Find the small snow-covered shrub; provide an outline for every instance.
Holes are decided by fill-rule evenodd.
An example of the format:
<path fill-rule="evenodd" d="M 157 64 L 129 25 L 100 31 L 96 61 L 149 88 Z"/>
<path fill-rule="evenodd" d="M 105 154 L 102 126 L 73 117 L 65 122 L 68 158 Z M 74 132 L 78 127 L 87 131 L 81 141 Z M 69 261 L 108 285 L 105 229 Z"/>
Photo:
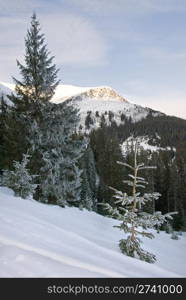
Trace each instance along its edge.
<path fill-rule="evenodd" d="M 176 240 L 180 239 L 179 238 L 178 236 L 174 231 L 171 236 L 171 239 Z"/>
<path fill-rule="evenodd" d="M 38 185 L 33 183 L 34 181 L 35 175 L 31 175 L 26 167 L 29 161 L 29 155 L 23 155 L 23 159 L 21 162 L 15 161 L 14 160 L 13 166 L 13 170 L 4 170 L 2 180 L 2 184 L 10 188 L 14 191 L 16 196 L 19 196 L 25 199 L 33 194 L 37 186 Z"/>

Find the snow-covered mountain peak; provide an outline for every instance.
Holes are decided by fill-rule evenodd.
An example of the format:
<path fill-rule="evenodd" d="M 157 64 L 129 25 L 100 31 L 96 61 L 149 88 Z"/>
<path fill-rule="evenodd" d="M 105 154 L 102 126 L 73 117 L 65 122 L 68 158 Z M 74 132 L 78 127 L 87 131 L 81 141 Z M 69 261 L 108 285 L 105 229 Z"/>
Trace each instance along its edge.
<path fill-rule="evenodd" d="M 70 98 L 75 98 L 80 96 L 83 100 L 85 98 L 87 99 L 102 100 L 109 101 L 107 100 L 122 101 L 127 101 L 112 88 L 108 86 L 88 87 L 81 87 L 69 85 L 58 85 L 54 96 L 52 100 L 52 102 L 59 103 L 66 100 Z"/>
<path fill-rule="evenodd" d="M 122 101 L 126 101 L 124 102 L 128 101 L 121 96 L 113 89 L 110 87 L 105 86 L 101 86 L 99 87 L 93 88 L 87 91 L 86 90 L 85 96 L 90 98 L 94 98 L 96 100 L 104 100 L 109 101 L 107 100 Z"/>
<path fill-rule="evenodd" d="M 80 112 L 81 119 L 80 123 L 83 128 L 85 127 L 85 123 L 91 123 L 87 126 L 91 128 L 99 127 L 104 118 L 107 125 L 110 125 L 113 121 L 118 125 L 125 122 L 125 120 L 130 118 L 132 122 L 137 122 L 146 117 L 150 114 L 154 117 L 162 115 L 162 113 L 154 111 L 148 108 L 138 105 L 131 103 L 128 101 L 116 91 L 112 88 L 108 86 L 88 87 L 82 87 L 71 85 L 58 84 L 56 90 L 51 102 L 59 104 L 67 100 L 72 100 L 73 103 L 79 108 Z M 15 89 L 15 85 L 3 82 L 0 82 L 0 92 L 4 94 L 4 95 L 9 94 Z M 87 119 L 88 116 L 89 122 Z"/>
<path fill-rule="evenodd" d="M 88 128 L 88 131 L 94 128 L 98 128 L 103 120 L 105 120 L 105 124 L 110 125 L 113 121 L 118 125 L 125 122 L 126 119 L 131 119 L 132 122 L 137 122 L 146 117 L 150 114 L 154 117 L 162 115 L 162 113 L 154 111 L 149 108 L 144 107 L 131 103 L 124 98 L 120 95 L 112 88 L 108 86 L 89 87 L 85 88 L 65 85 L 59 85 L 56 93 L 51 101 L 57 104 L 64 102 L 66 100 L 70 100 L 76 105 L 80 112 L 80 116 L 81 118 L 80 123 L 83 128 Z M 62 97 L 58 97 L 59 94 Z"/>

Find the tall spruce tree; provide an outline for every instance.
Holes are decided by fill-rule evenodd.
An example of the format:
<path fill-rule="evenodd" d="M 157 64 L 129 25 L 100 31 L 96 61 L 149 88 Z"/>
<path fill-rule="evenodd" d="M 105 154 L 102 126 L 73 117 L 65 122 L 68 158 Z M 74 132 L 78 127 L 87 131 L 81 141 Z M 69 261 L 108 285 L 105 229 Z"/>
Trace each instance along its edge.
<path fill-rule="evenodd" d="M 44 36 L 40 31 L 40 26 L 35 13 L 34 13 L 31 19 L 31 24 L 30 28 L 27 32 L 27 35 L 25 39 L 25 63 L 24 65 L 17 61 L 20 72 L 22 78 L 19 80 L 13 77 L 14 81 L 16 85 L 15 92 L 8 96 L 9 100 L 13 103 L 6 111 L 5 119 L 3 120 L 5 129 L 3 133 L 3 149 L 5 158 L 2 164 L 3 169 L 7 168 L 11 169 L 13 165 L 13 160 L 21 161 L 23 153 L 27 153 L 30 148 L 30 136 L 31 130 L 30 126 L 33 125 L 33 120 L 37 121 L 38 125 L 41 120 L 42 114 L 40 111 L 42 106 L 38 104 L 43 102 L 43 105 L 49 101 L 53 95 L 56 87 L 59 82 L 57 79 L 57 71 L 55 64 L 52 63 L 53 57 L 47 49 Z"/>
<path fill-rule="evenodd" d="M 76 134 L 76 127 L 79 122 L 79 116 L 78 111 L 71 103 L 57 104 L 51 103 L 50 100 L 59 81 L 56 80 L 58 70 L 54 64 L 52 64 L 53 57 L 49 57 L 49 53 L 44 42 L 44 35 L 40 33 L 39 23 L 34 13 L 31 22 L 31 26 L 27 33 L 25 41 L 26 54 L 25 55 L 25 66 L 18 61 L 17 63 L 23 80 L 18 80 L 14 78 L 16 85 L 16 92 L 9 97 L 13 104 L 9 111 L 11 111 L 7 120 L 7 126 L 11 142 L 15 145 L 14 149 L 16 156 L 11 147 L 10 151 L 12 154 L 9 158 L 9 166 L 13 168 L 13 156 L 15 156 L 17 161 L 21 161 L 23 153 L 29 153 L 30 157 L 29 168 L 32 174 L 38 174 L 37 181 L 38 185 L 35 193 L 34 198 L 40 201 L 52 203 L 56 203 L 62 206 L 67 205 L 80 205 L 81 182 L 81 172 L 78 166 L 78 159 L 80 158 L 83 145 L 83 139 Z"/>
<path fill-rule="evenodd" d="M 17 79 L 13 78 L 16 84 L 16 93 L 21 96 L 27 96 L 30 100 L 35 101 L 41 101 L 45 102 L 51 99 L 54 94 L 55 89 L 60 81 L 56 79 L 58 71 L 56 68 L 55 64 L 52 63 L 54 57 L 50 56 L 50 52 L 48 51 L 45 43 L 45 39 L 44 35 L 40 31 L 40 25 L 35 13 L 33 13 L 30 30 L 29 28 L 25 40 L 25 66 L 18 61 L 17 60 L 17 64 L 20 70 L 20 74 L 22 75 L 22 81 Z"/>

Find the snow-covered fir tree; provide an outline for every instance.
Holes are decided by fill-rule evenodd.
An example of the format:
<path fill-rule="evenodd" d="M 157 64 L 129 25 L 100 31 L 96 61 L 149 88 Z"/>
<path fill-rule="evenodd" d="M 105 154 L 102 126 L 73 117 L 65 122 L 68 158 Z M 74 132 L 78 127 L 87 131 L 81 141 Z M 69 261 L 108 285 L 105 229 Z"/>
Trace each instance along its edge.
<path fill-rule="evenodd" d="M 13 78 L 16 85 L 15 92 L 8 96 L 9 100 L 13 103 L 6 112 L 4 121 L 5 125 L 5 129 L 3 132 L 3 153 L 5 158 L 2 164 L 3 169 L 7 168 L 11 169 L 14 160 L 21 161 L 23 153 L 27 153 L 30 146 L 29 142 L 31 129 L 30 126 L 33 120 L 40 122 L 40 103 L 47 103 L 52 97 L 56 87 L 59 82 L 57 79 L 57 71 L 55 64 L 52 63 L 54 57 L 50 55 L 50 53 L 47 49 L 44 36 L 41 32 L 39 23 L 34 12 L 31 21 L 30 29 L 27 31 L 27 35 L 25 39 L 25 60 L 24 65 L 17 61 L 17 64 L 20 72 L 21 78 L 20 80 Z"/>
<path fill-rule="evenodd" d="M 91 145 L 88 145 L 81 160 L 81 166 L 83 171 L 82 174 L 82 182 L 81 195 L 81 199 L 82 207 L 86 208 L 89 210 L 97 210 L 97 198 L 98 180 L 98 176 L 95 165 L 95 161 L 93 152 L 90 146 Z"/>
<path fill-rule="evenodd" d="M 121 239 L 119 242 L 119 246 L 122 253 L 132 257 L 138 258 L 145 261 L 151 263 L 155 262 L 156 258 L 154 254 L 148 252 L 141 248 L 141 241 L 139 237 L 140 236 L 151 238 L 155 237 L 151 232 L 145 231 L 149 228 L 155 228 L 155 226 L 159 226 L 164 223 L 168 219 L 172 219 L 171 213 L 163 215 L 160 211 L 155 212 L 152 214 L 143 211 L 143 206 L 149 201 L 157 200 L 160 196 L 160 194 L 155 192 L 151 193 L 143 193 L 136 190 L 140 189 L 144 189 L 148 183 L 144 178 L 139 175 L 140 171 L 147 169 L 155 168 L 156 167 L 146 166 L 142 163 L 137 162 L 138 147 L 139 147 L 138 140 L 134 144 L 134 165 L 126 164 L 128 163 L 118 162 L 118 164 L 122 165 L 128 168 L 133 173 L 129 175 L 129 180 L 122 181 L 131 188 L 131 195 L 128 195 L 127 193 L 117 190 L 112 187 L 110 187 L 115 193 L 114 198 L 115 196 L 116 202 L 115 200 L 116 207 L 112 207 L 109 203 L 103 204 L 108 211 L 111 216 L 121 221 L 121 224 L 116 227 L 128 234 L 125 239 Z"/>
<path fill-rule="evenodd" d="M 77 109 L 72 106 L 70 102 L 65 102 L 57 105 L 49 102 L 44 104 L 40 103 L 40 120 L 39 124 L 35 119 L 31 125 L 31 141 L 30 139 L 32 158 L 32 171 L 36 172 L 40 175 L 39 180 L 39 186 L 35 197 L 40 201 L 59 204 L 60 206 L 71 205 L 75 205 L 79 206 L 80 202 L 81 184 L 81 175 L 82 171 L 79 168 L 79 160 L 84 150 L 84 138 L 76 133 L 76 128 L 79 121 L 79 115 Z"/>
<path fill-rule="evenodd" d="M 6 118 L 7 114 L 8 106 L 2 95 L 0 98 L 0 174 L 1 174 L 3 169 L 7 168 L 6 160 L 7 158 L 8 152 L 7 150 L 9 149 L 5 149 L 6 130 Z"/>
<path fill-rule="evenodd" d="M 35 13 L 33 13 L 31 20 L 31 25 L 27 32 L 27 35 L 25 39 L 25 65 L 21 64 L 18 60 L 17 62 L 20 72 L 22 76 L 22 80 L 18 80 L 13 78 L 16 84 L 16 91 L 17 95 L 22 96 L 27 95 L 30 100 L 35 101 L 43 101 L 45 102 L 51 99 L 54 93 L 54 91 L 59 82 L 57 79 L 57 71 L 55 64 L 52 63 L 54 57 L 50 56 L 50 52 L 47 50 L 47 46 L 45 43 L 45 39 L 44 34 L 41 33 L 39 21 L 38 21 Z"/>
<path fill-rule="evenodd" d="M 92 210 L 93 208 L 93 200 L 92 202 L 93 197 L 92 192 L 90 188 L 86 172 L 85 173 L 85 169 L 82 176 L 82 180 L 81 197 L 81 202 L 82 208 L 87 208 L 85 209 Z"/>
<path fill-rule="evenodd" d="M 178 240 L 179 239 L 178 234 L 173 231 L 172 236 L 171 234 L 171 239 L 176 240 Z"/>
<path fill-rule="evenodd" d="M 69 102 L 57 105 L 49 102 L 59 81 L 56 80 L 57 72 L 55 65 L 52 64 L 53 57 L 49 57 L 49 53 L 44 42 L 44 35 L 40 33 L 40 26 L 35 14 L 32 15 L 31 27 L 28 31 L 25 41 L 26 54 L 25 55 L 25 66 L 18 62 L 18 66 L 22 77 L 22 82 L 14 78 L 16 85 L 16 92 L 9 97 L 13 104 L 8 122 L 9 133 L 15 146 L 16 158 L 20 161 L 23 153 L 28 152 L 32 158 L 29 165 L 32 174 L 38 174 L 38 186 L 34 195 L 35 199 L 45 202 L 57 203 L 62 206 L 69 204 L 80 205 L 81 181 L 81 171 L 78 165 L 78 161 L 81 155 L 84 143 L 83 138 L 76 134 L 76 127 L 79 121 L 79 117 L 77 109 Z M 9 165 L 11 170 L 12 158 L 15 154 L 11 150 L 12 154 Z M 21 134 L 17 134 L 18 129 Z"/>
<path fill-rule="evenodd" d="M 2 182 L 2 184 L 10 188 L 14 191 L 16 196 L 19 196 L 25 199 L 26 198 L 33 195 L 35 190 L 37 186 L 38 185 L 34 183 L 36 175 L 31 175 L 27 166 L 29 162 L 29 155 L 24 154 L 21 162 L 15 161 L 14 160 L 13 166 L 13 170 L 4 170 Z"/>

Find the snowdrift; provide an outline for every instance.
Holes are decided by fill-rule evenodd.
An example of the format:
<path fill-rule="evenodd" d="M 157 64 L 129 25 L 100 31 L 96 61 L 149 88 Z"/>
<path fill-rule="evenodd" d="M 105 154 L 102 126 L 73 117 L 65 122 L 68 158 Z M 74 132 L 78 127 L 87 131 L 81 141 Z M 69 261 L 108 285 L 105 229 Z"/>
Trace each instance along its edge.
<path fill-rule="evenodd" d="M 186 277 L 186 271 L 184 263 L 186 258 L 186 237 L 185 232 L 178 241 L 170 239 L 170 235 L 165 233 L 155 234 L 156 238 L 152 240 L 144 239 L 143 248 L 154 253 L 157 257 L 157 262 L 154 264 L 149 264 L 126 256 L 120 253 L 118 246 L 118 242 L 124 235 L 116 228 L 112 227 L 119 222 L 86 210 L 81 211 L 76 208 L 61 208 L 57 206 L 48 205 L 39 203 L 31 199 L 25 200 L 13 196 L 13 192 L 7 188 L 1 187 L 0 190 L 0 277 Z"/>

